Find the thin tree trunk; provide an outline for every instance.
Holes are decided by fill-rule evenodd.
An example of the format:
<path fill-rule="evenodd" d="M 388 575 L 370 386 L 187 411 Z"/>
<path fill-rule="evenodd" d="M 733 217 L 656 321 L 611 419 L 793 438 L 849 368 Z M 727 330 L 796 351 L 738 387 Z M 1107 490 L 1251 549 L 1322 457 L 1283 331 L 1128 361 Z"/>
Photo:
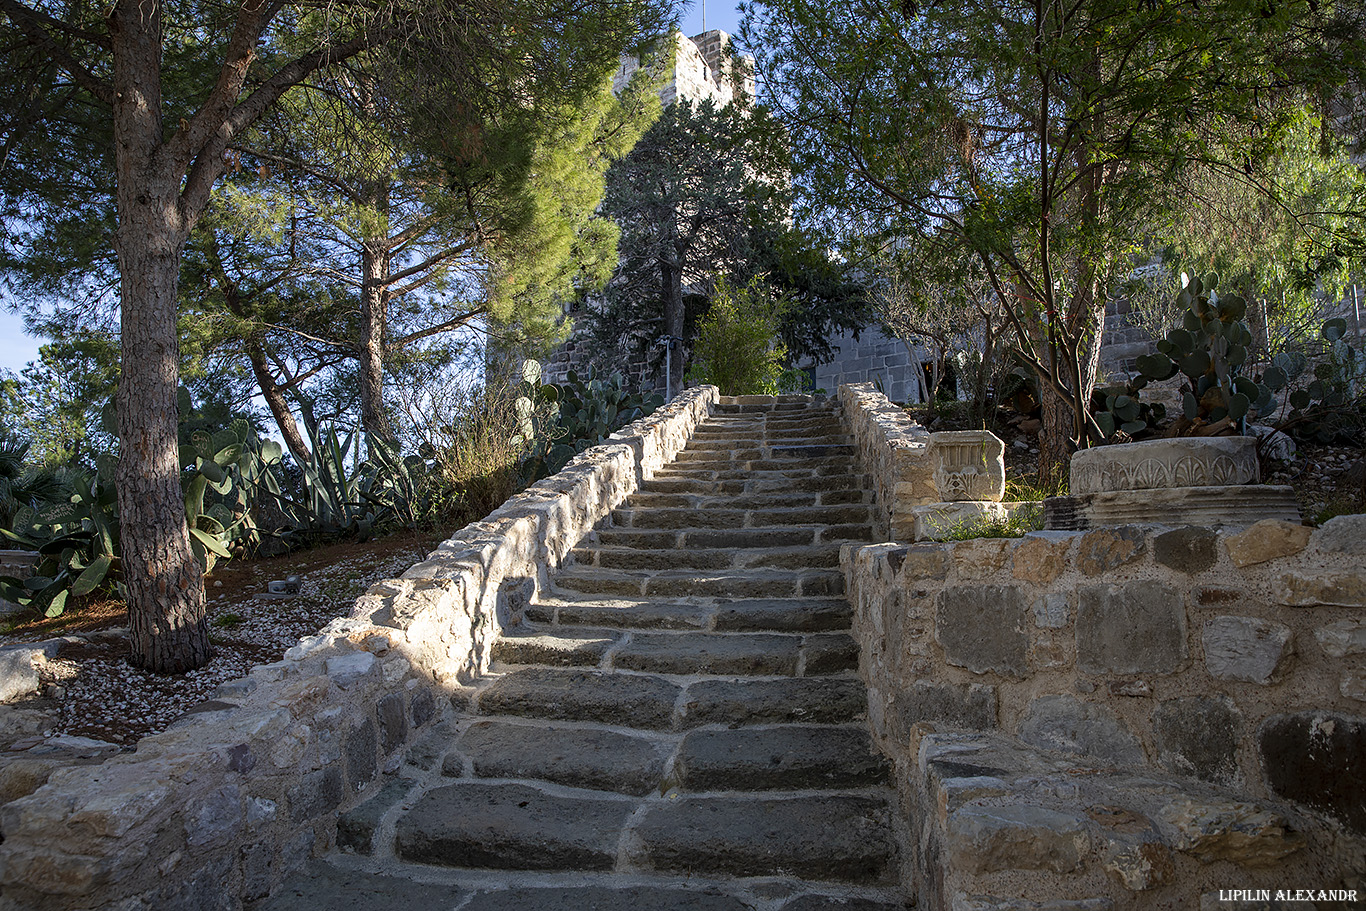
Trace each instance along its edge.
<path fill-rule="evenodd" d="M 115 243 L 119 260 L 121 297 L 121 371 L 117 405 L 120 448 L 116 477 L 121 533 L 121 551 L 133 663 L 158 673 L 181 673 L 204 665 L 211 658 L 201 568 L 193 553 L 184 511 L 177 446 L 178 338 L 176 320 L 180 255 L 190 222 L 180 200 L 181 167 L 163 152 L 160 87 L 160 6 L 153 2 L 133 3 L 118 2 L 109 18 L 114 51 L 114 125 L 118 223 Z"/>
<path fill-rule="evenodd" d="M 682 339 L 684 330 L 684 310 L 681 281 L 681 272 L 675 263 L 661 263 L 661 290 L 664 302 L 664 317 L 665 333 L 673 338 Z M 669 387 L 675 395 L 682 389 L 684 371 L 683 366 L 683 352 L 681 348 L 676 349 L 672 358 Z"/>
<path fill-rule="evenodd" d="M 270 371 L 263 348 L 258 341 L 248 339 L 245 346 L 254 377 L 265 401 L 290 451 L 298 461 L 310 461 L 311 452 L 299 429 L 298 424 L 279 385 Z"/>
<path fill-rule="evenodd" d="M 358 357 L 360 369 L 360 397 L 362 425 L 365 430 L 386 440 L 393 440 L 393 432 L 385 409 L 383 397 L 383 379 L 387 314 L 387 281 L 389 264 L 387 251 L 375 245 L 365 243 L 362 256 L 363 282 L 361 297 L 361 323 L 358 344 Z"/>

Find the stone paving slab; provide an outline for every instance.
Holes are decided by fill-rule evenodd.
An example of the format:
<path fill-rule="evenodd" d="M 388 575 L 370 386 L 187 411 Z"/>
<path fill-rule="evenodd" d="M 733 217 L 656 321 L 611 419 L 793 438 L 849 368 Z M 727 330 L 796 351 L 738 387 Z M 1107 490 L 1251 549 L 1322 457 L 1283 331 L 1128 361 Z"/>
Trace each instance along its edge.
<path fill-rule="evenodd" d="M 887 783 L 889 771 L 887 762 L 874 753 L 868 732 L 864 728 L 788 726 L 723 730 L 693 730 L 684 737 L 673 770 L 681 788 L 692 791 L 855 788 Z"/>
<path fill-rule="evenodd" d="M 908 911 L 915 906 L 905 901 L 888 901 L 858 897 L 845 897 L 815 894 L 806 894 L 798 897 L 782 905 L 779 911 Z"/>
<path fill-rule="evenodd" d="M 447 774 L 464 775 L 464 759 L 469 758 L 478 777 L 538 779 L 571 787 L 612 791 L 641 797 L 659 788 L 672 745 L 616 731 L 586 728 L 571 728 L 486 721 L 474 724 L 457 740 L 458 753 L 447 756 Z"/>
<path fill-rule="evenodd" d="M 815 676 L 857 670 L 859 657 L 859 646 L 851 635 L 839 633 L 806 636 L 803 646 L 803 676 Z"/>
<path fill-rule="evenodd" d="M 603 887 L 551 888 L 542 887 L 478 892 L 461 911 L 752 911 L 753 906 L 734 897 L 716 893 L 663 887 L 631 887 L 616 889 Z"/>
<path fill-rule="evenodd" d="M 620 638 L 620 633 L 611 630 L 573 629 L 553 632 L 512 631 L 500 638 L 494 645 L 493 660 L 511 664 L 528 664 L 562 666 L 596 666 L 603 656 Z"/>
<path fill-rule="evenodd" d="M 322 862 L 314 862 L 286 880 L 268 900 L 251 905 L 252 911 L 392 911 L 403 906 L 412 911 L 453 911 L 470 895 L 467 891 L 446 886 L 421 884 L 402 877 L 339 869 Z"/>
<path fill-rule="evenodd" d="M 528 617 L 536 622 L 612 627 L 624 629 L 698 629 L 709 625 L 713 608 L 702 605 L 664 601 L 578 601 L 558 600 L 530 606 L 527 611 Z"/>
<path fill-rule="evenodd" d="M 395 852 L 405 860 L 449 866 L 517 870 L 610 870 L 614 866 L 621 832 L 636 805 L 631 801 L 556 796 L 522 784 L 461 782 L 427 792 L 396 824 Z"/>
<path fill-rule="evenodd" d="M 672 727 L 673 707 L 681 692 L 680 686 L 663 679 L 641 675 L 622 675 L 584 670 L 564 670 L 545 668 L 529 668 L 508 673 L 486 688 L 478 697 L 479 711 L 484 715 L 499 714 L 603 723 L 660 730 Z"/>
<path fill-rule="evenodd" d="M 814 632 L 849 629 L 852 622 L 852 608 L 844 598 L 812 599 L 741 600 L 720 602 L 716 610 L 715 628 L 720 631 L 765 631 Z"/>
<path fill-rule="evenodd" d="M 632 860 L 658 872 L 724 874 L 740 876 L 792 875 L 815 880 L 877 882 L 889 872 L 893 856 L 888 804 L 882 799 L 858 796 L 837 795 L 789 797 L 692 797 L 651 805 L 632 833 L 639 846 Z"/>
<path fill-rule="evenodd" d="M 793 723 L 839 724 L 863 717 L 868 702 L 862 682 L 853 678 L 792 678 L 783 680 L 724 681 L 700 681 L 688 687 L 682 724 L 688 728 L 713 723 L 736 724 Z"/>
<path fill-rule="evenodd" d="M 802 640 L 797 636 L 766 634 L 658 633 L 637 633 L 613 654 L 611 660 L 614 668 L 670 674 L 756 675 L 760 676 L 793 675 L 797 672 Z"/>

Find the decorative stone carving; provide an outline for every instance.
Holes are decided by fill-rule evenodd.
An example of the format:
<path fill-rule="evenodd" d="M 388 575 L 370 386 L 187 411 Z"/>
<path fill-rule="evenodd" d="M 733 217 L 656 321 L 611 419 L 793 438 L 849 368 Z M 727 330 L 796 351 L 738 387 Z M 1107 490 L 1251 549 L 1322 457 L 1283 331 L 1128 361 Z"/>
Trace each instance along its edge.
<path fill-rule="evenodd" d="M 944 502 L 977 501 L 999 502 L 1003 499 L 1005 485 L 1004 442 L 988 431 L 950 431 L 930 434 L 929 453 L 933 466 L 933 478 L 940 500 Z"/>
<path fill-rule="evenodd" d="M 1126 490 L 1233 486 L 1257 482 L 1259 478 L 1255 437 L 1210 437 L 1165 439 L 1101 447 L 1080 451 L 1073 456 L 1071 463 L 1071 490 L 1074 495 Z"/>

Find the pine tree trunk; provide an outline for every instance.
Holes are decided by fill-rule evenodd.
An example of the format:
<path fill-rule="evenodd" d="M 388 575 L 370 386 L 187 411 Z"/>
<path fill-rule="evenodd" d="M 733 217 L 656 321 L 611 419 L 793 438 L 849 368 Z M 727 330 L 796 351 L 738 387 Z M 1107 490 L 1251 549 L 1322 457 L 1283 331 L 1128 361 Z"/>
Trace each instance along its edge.
<path fill-rule="evenodd" d="M 383 381 L 387 311 L 386 283 L 389 265 L 387 251 L 377 246 L 365 243 L 362 255 L 363 283 L 361 297 L 361 321 L 358 348 L 360 372 L 360 397 L 362 426 L 368 432 L 386 440 L 393 440 L 393 433 L 383 401 Z"/>
<path fill-rule="evenodd" d="M 160 6 L 119 2 L 110 17 L 115 53 L 114 126 L 118 222 L 116 238 L 121 290 L 121 372 L 118 394 L 119 459 L 116 475 L 121 534 L 121 552 L 133 664 L 160 673 L 181 673 L 204 665 L 211 658 L 201 568 L 191 548 L 181 491 L 177 441 L 178 338 L 176 317 L 180 254 L 189 231 L 179 198 L 182 167 L 163 153 L 160 107 Z"/>
<path fill-rule="evenodd" d="M 259 389 L 290 451 L 297 460 L 308 461 L 311 453 L 280 387 L 271 373 L 261 346 L 257 341 L 247 340 L 246 347 L 249 361 Z"/>

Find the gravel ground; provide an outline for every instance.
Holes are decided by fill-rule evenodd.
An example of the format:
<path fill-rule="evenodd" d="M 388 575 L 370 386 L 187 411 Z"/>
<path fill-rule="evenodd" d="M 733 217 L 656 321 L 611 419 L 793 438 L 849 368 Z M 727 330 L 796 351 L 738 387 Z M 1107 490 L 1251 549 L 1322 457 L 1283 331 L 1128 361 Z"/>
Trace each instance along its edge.
<path fill-rule="evenodd" d="M 64 639 L 59 655 L 47 663 L 44 694 L 33 702 L 55 712 L 54 723 L 44 736 L 74 735 L 131 749 L 141 737 L 163 730 L 192 707 L 209 699 L 219 684 L 245 675 L 255 665 L 276 661 L 302 637 L 313 634 L 334 617 L 348 613 L 354 600 L 377 580 L 396 577 L 427 554 L 437 542 L 427 537 L 398 536 L 364 544 L 348 543 L 269 560 L 230 563 L 207 582 L 207 609 L 215 655 L 207 666 L 177 677 L 160 676 L 137 669 L 127 662 L 126 614 L 105 605 L 75 631 L 53 630 L 48 623 L 37 629 L 18 629 L 3 638 L 3 643 Z M 302 592 L 294 598 L 265 597 L 268 581 L 299 574 Z"/>

